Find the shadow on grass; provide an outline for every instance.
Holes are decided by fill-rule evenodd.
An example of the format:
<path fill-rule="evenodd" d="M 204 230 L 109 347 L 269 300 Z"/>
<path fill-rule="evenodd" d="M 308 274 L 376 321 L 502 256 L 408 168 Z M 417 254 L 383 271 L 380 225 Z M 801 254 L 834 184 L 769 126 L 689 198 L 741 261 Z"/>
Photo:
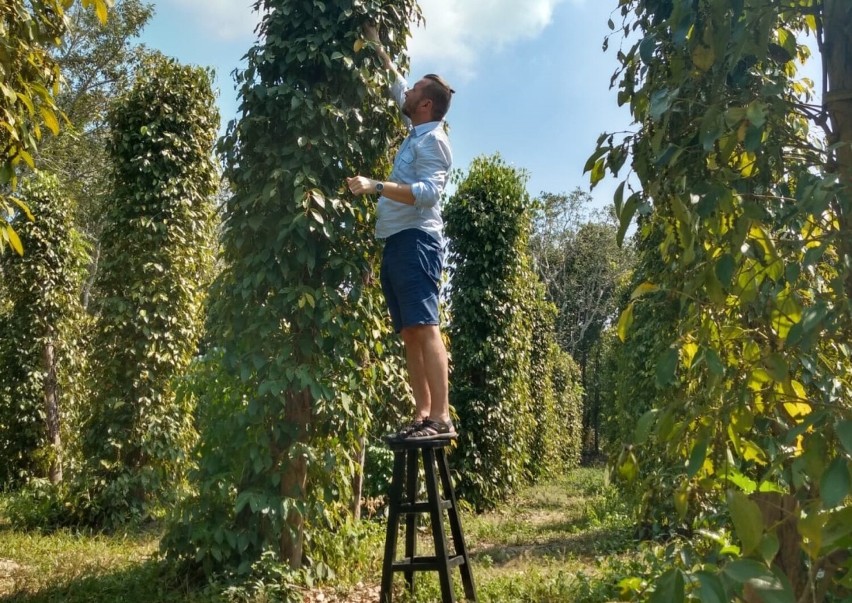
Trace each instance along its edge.
<path fill-rule="evenodd" d="M 12 603 L 198 603 L 209 603 L 222 600 L 220 595 L 209 588 L 195 586 L 178 578 L 162 561 L 146 560 L 123 569 L 104 572 L 103 568 L 93 567 L 88 569 L 86 573 L 61 582 L 53 582 L 40 588 L 24 575 L 12 576 L 14 584 L 12 591 L 0 595 L 0 601 Z M 45 582 L 43 575 L 39 582 Z"/>
<path fill-rule="evenodd" d="M 598 528 L 543 539 L 529 544 L 497 545 L 472 550 L 471 555 L 474 561 L 488 556 L 496 566 L 508 564 L 518 560 L 541 559 L 563 560 L 567 557 L 593 557 L 604 554 L 609 555 L 627 551 L 635 547 L 635 543 L 629 536 L 629 531 L 622 528 Z M 548 531 L 558 531 L 555 527 Z"/>

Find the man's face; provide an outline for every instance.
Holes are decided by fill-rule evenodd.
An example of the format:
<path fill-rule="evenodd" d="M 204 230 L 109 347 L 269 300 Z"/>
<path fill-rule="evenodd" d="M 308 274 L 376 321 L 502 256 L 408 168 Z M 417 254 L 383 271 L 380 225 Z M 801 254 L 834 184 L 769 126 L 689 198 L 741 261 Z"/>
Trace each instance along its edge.
<path fill-rule="evenodd" d="M 405 92 L 405 100 L 402 109 L 403 114 L 410 118 L 414 118 L 418 110 L 423 103 L 428 101 L 423 94 L 424 88 L 428 83 L 423 79 L 421 79 L 411 88 Z"/>

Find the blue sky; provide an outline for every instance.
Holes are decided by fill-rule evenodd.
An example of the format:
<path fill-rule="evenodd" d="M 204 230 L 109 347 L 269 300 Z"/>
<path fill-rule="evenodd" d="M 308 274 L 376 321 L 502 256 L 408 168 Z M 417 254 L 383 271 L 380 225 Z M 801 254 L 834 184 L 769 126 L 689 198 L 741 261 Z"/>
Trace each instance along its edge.
<path fill-rule="evenodd" d="M 617 65 L 614 53 L 619 41 L 614 37 L 606 54 L 600 47 L 608 31 L 607 22 L 618 3 L 614 0 L 420 0 L 427 24 L 417 29 L 408 47 L 412 63 L 411 81 L 428 72 L 441 73 L 457 91 L 448 117 L 454 153 L 454 167 L 466 170 L 474 156 L 498 152 L 512 165 L 529 171 L 528 191 L 535 196 L 541 191 L 568 192 L 579 186 L 588 191 L 588 177 L 581 172 L 600 132 L 626 129 L 630 118 L 625 108 L 618 108 L 608 82 Z M 144 43 L 186 63 L 213 67 L 217 73 L 223 124 L 236 117 L 237 101 L 230 73 L 242 64 L 241 58 L 254 41 L 253 29 L 259 18 L 251 9 L 252 0 L 154 0 L 156 14 L 143 35 Z M 597 204 L 609 203 L 616 183 L 605 181 L 592 192 Z"/>

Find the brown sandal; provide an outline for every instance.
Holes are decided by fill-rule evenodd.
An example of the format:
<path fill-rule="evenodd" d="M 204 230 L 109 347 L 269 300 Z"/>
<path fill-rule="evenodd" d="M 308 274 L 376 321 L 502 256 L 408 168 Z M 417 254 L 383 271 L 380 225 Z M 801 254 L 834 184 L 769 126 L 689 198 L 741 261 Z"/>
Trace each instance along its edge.
<path fill-rule="evenodd" d="M 426 418 L 428 419 L 423 420 L 420 428 L 411 431 L 403 439 L 410 440 L 421 440 L 426 441 L 440 439 L 453 439 L 457 437 L 457 433 L 451 420 L 446 422 Z"/>
<path fill-rule="evenodd" d="M 406 439 L 413 433 L 422 429 L 425 421 L 428 420 L 425 416 L 420 418 L 417 418 L 402 427 L 396 432 L 389 434 L 386 438 L 392 441 Z"/>

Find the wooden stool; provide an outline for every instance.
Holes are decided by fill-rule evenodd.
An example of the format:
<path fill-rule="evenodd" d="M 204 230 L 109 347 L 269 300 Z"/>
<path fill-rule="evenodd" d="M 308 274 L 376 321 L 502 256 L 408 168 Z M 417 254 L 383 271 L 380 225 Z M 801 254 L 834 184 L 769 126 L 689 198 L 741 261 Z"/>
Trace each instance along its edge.
<path fill-rule="evenodd" d="M 471 601 L 477 601 L 469 559 L 458 514 L 457 504 L 445 451 L 451 439 L 428 440 L 388 440 L 389 447 L 394 451 L 394 465 L 389 494 L 389 511 L 380 596 L 380 603 L 392 603 L 392 585 L 394 572 L 403 572 L 410 589 L 414 589 L 414 573 L 420 571 L 438 571 L 443 603 L 455 603 L 450 572 L 451 568 L 459 567 L 466 598 Z M 416 516 L 420 513 L 430 513 L 435 556 L 416 556 Z M 417 501 L 418 456 L 422 456 L 427 497 L 427 501 Z M 400 516 L 405 516 L 405 558 L 396 561 L 397 541 Z M 447 510 L 455 553 L 450 555 L 444 529 L 443 510 Z M 440 495 L 438 476 L 443 487 L 443 499 Z"/>

